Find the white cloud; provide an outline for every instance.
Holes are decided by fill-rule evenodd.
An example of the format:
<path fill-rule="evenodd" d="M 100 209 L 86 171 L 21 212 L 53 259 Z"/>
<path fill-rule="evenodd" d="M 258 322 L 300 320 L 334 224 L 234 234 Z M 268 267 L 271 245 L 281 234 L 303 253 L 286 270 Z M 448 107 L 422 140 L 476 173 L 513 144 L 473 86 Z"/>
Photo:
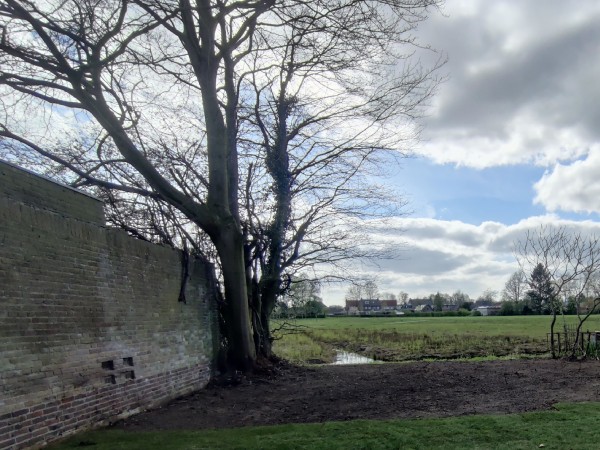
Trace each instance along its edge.
<path fill-rule="evenodd" d="M 532 0 L 513 2 L 497 0 L 473 1 L 447 0 L 445 10 L 446 16 L 434 16 L 421 27 L 421 39 L 446 53 L 449 59 L 447 67 L 449 78 L 441 87 L 434 101 L 430 117 L 425 121 L 425 144 L 417 151 L 437 163 L 450 163 L 478 168 L 528 163 L 549 167 L 561 161 L 571 161 L 585 156 L 591 145 L 599 139 L 600 104 L 595 100 L 600 96 L 600 86 L 594 81 L 600 68 L 600 61 L 595 57 L 600 49 L 600 3 L 595 1 L 567 1 L 549 0 L 541 7 L 539 2 Z"/>
<path fill-rule="evenodd" d="M 600 213 L 600 180 L 597 176 L 600 172 L 600 145 L 595 145 L 586 158 L 569 164 L 556 164 L 552 170 L 545 173 L 543 177 L 534 185 L 536 192 L 535 203 L 543 205 L 548 211 L 556 211 L 560 210 L 574 212 Z"/>
<path fill-rule="evenodd" d="M 549 166 L 558 161 L 570 161 L 582 157 L 587 153 L 590 143 L 579 135 L 575 128 L 557 128 L 552 125 L 539 122 L 534 115 L 527 113 L 519 113 L 513 119 L 507 120 L 500 132 L 485 135 L 473 132 L 473 130 L 456 128 L 452 130 L 446 130 L 444 136 L 436 134 L 423 144 L 418 152 L 438 164 L 454 164 L 481 169 L 499 166 L 523 164 L 533 164 L 541 166 Z"/>

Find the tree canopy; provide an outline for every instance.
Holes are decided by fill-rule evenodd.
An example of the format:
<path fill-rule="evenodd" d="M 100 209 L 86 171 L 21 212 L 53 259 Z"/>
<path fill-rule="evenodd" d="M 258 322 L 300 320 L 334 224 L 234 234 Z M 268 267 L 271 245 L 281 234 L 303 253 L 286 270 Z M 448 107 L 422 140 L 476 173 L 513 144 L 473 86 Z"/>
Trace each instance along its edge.
<path fill-rule="evenodd" d="M 371 248 L 359 245 L 361 234 L 354 232 L 360 219 L 379 215 L 392 198 L 371 182 L 375 167 L 385 158 L 401 154 L 418 135 L 417 120 L 436 86 L 435 72 L 442 60 L 424 68 L 411 56 L 421 50 L 412 32 L 438 0 L 349 1 L 308 1 L 112 0 L 51 0 L 41 3 L 25 0 L 6 0 L 0 4 L 0 156 L 33 167 L 46 167 L 46 172 L 78 187 L 90 188 L 109 202 L 109 219 L 137 236 L 191 249 L 215 261 L 225 294 L 220 305 L 224 347 L 230 367 L 242 370 L 252 368 L 258 356 L 270 356 L 269 316 L 294 271 L 324 263 L 334 265 L 350 257 L 370 255 Z"/>

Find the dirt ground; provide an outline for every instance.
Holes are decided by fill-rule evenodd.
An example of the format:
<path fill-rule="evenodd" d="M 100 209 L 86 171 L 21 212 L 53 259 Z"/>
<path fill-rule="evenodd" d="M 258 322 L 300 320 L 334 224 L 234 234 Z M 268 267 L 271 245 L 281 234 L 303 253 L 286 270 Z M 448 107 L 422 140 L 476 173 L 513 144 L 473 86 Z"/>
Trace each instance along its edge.
<path fill-rule="evenodd" d="M 214 383 L 198 393 L 176 400 L 161 408 L 141 414 L 118 423 L 115 427 L 127 430 L 161 430 L 218 428 L 295 423 L 373 419 L 436 417 L 488 413 L 513 413 L 551 408 L 556 402 L 600 401 L 600 361 L 573 362 L 546 360 L 514 360 L 482 362 L 444 362 L 339 366 L 324 366 L 305 368 L 282 365 L 272 374 L 242 379 L 228 385 Z"/>

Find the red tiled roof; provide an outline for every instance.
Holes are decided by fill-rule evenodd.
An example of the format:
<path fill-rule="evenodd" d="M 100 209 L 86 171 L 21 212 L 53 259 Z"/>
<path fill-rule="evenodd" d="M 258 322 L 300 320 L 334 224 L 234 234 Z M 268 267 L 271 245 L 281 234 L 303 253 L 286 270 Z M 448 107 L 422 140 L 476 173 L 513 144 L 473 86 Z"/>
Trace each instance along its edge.
<path fill-rule="evenodd" d="M 397 300 L 381 300 L 381 305 L 384 306 L 397 306 Z"/>

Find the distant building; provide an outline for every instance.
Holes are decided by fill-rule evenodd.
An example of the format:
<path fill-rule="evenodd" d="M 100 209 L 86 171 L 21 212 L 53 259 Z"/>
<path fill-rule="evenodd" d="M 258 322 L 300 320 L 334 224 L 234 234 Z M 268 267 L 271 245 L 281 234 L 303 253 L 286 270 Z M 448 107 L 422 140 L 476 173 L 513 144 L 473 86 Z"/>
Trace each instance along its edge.
<path fill-rule="evenodd" d="M 424 305 L 431 306 L 431 310 L 433 310 L 433 300 L 426 298 L 422 299 L 410 299 L 404 304 L 400 305 L 399 309 L 405 311 L 409 311 L 416 312 L 418 307 L 421 312 Z M 427 310 L 430 308 L 426 308 L 426 312 Z"/>
<path fill-rule="evenodd" d="M 483 307 L 494 306 L 494 302 L 492 300 L 484 299 L 479 299 L 475 301 L 474 306 L 476 308 Z"/>
<path fill-rule="evenodd" d="M 380 300 L 382 312 L 383 311 L 394 311 L 398 309 L 398 304 L 397 300 L 393 299 L 395 300 Z"/>
<path fill-rule="evenodd" d="M 492 316 L 497 315 L 500 313 L 501 307 L 500 305 L 492 305 L 488 306 L 480 306 L 475 309 L 480 312 L 482 316 Z"/>
<path fill-rule="evenodd" d="M 414 309 L 415 312 L 433 312 L 434 310 L 434 309 L 433 305 L 427 304 L 421 304 L 417 306 Z"/>
<path fill-rule="evenodd" d="M 346 300 L 345 310 L 346 314 L 351 315 L 358 315 L 359 313 L 359 301 L 357 300 Z"/>
<path fill-rule="evenodd" d="M 428 298 L 425 298 L 421 299 L 409 299 L 409 304 L 413 307 L 411 308 L 415 308 L 418 306 L 424 305 L 428 305 L 433 306 L 433 300 Z"/>
<path fill-rule="evenodd" d="M 395 311 L 399 309 L 397 300 L 364 299 L 358 300 L 346 300 L 345 311 L 347 315 L 363 315 L 376 314 L 386 312 Z"/>
<path fill-rule="evenodd" d="M 366 313 L 380 312 L 382 308 L 380 299 L 360 299 L 359 302 L 359 311 Z"/>

